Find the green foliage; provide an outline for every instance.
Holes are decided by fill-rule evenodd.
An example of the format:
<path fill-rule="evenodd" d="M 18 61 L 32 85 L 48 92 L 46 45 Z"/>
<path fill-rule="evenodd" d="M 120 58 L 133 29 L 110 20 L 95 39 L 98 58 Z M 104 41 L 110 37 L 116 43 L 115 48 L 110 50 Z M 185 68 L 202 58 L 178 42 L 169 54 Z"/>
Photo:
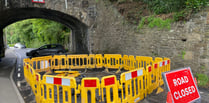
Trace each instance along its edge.
<path fill-rule="evenodd" d="M 164 13 L 168 13 L 181 10 L 181 9 L 185 8 L 185 4 L 186 0 L 143 0 L 143 2 L 145 2 L 153 12 L 157 14 Z"/>
<path fill-rule="evenodd" d="M 146 18 L 144 17 L 143 17 L 140 22 L 137 28 L 138 29 L 142 28 L 144 26 Z"/>
<path fill-rule="evenodd" d="M 137 28 L 139 29 L 143 27 L 144 25 L 145 23 L 146 25 L 146 21 L 147 22 L 148 27 L 152 28 L 157 27 L 161 29 L 166 28 L 166 29 L 170 29 L 172 21 L 173 20 L 169 19 L 164 20 L 160 18 L 152 16 L 151 16 L 147 18 L 142 18 Z"/>
<path fill-rule="evenodd" d="M 173 19 L 176 21 L 183 20 L 186 18 L 187 14 L 186 15 L 187 11 L 183 10 L 179 12 L 177 12 L 173 15 Z"/>
<path fill-rule="evenodd" d="M 143 0 L 143 2 L 145 2 L 152 11 L 157 14 L 163 13 L 178 12 L 186 8 L 191 9 L 194 11 L 198 11 L 199 10 L 203 7 L 207 5 L 208 0 Z"/>
<path fill-rule="evenodd" d="M 8 43 L 9 47 L 14 47 L 15 44 L 9 44 Z"/>
<path fill-rule="evenodd" d="M 208 4 L 208 2 L 207 4 L 208 0 L 188 0 L 184 3 L 186 4 L 186 8 L 189 8 L 195 11 L 199 11 L 200 9 Z"/>
<path fill-rule="evenodd" d="M 197 72 L 196 76 L 197 76 L 198 85 L 201 86 L 206 86 L 209 81 L 208 76 L 204 74 L 198 74 Z"/>
<path fill-rule="evenodd" d="M 26 47 L 35 48 L 36 48 L 44 44 L 57 43 L 63 44 L 68 43 L 69 43 L 69 39 L 70 29 L 59 23 L 52 21 L 44 19 L 27 19 L 29 20 L 25 20 L 18 22 L 17 22 L 9 26 L 4 30 L 7 35 L 7 40 L 8 44 L 14 44 L 18 42 L 19 42 L 26 45 Z"/>
<path fill-rule="evenodd" d="M 185 54 L 186 56 L 186 51 L 184 51 L 186 50 L 182 51 L 182 59 L 184 59 Z"/>

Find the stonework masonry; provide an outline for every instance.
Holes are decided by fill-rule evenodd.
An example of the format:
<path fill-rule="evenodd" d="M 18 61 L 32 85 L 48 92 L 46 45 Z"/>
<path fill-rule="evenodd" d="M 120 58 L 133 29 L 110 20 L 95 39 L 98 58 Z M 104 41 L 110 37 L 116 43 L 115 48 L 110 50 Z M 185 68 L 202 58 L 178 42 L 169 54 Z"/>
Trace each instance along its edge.
<path fill-rule="evenodd" d="M 190 66 L 194 73 L 204 73 L 209 75 L 209 23 L 208 25 L 209 17 L 209 8 L 205 8 L 205 9 L 198 13 L 194 14 L 190 20 L 185 22 L 179 22 L 173 23 L 170 30 L 155 28 L 144 28 L 139 30 L 135 27 L 126 22 L 124 18 L 120 14 L 114 6 L 107 0 L 67 0 L 67 6 L 65 0 L 45 0 L 46 4 L 39 4 L 30 2 L 33 0 L 6 0 L 9 2 L 5 6 L 5 0 L 0 0 L 0 12 L 14 8 L 43 8 L 49 10 L 59 11 L 60 12 L 68 15 L 79 21 L 73 22 L 78 27 L 85 27 L 79 25 L 86 25 L 87 29 L 88 30 L 80 29 L 83 30 L 76 38 L 79 39 L 74 43 L 81 44 L 76 48 L 85 47 L 86 46 L 89 53 L 114 53 L 132 55 L 136 55 L 158 57 L 167 57 L 171 59 L 171 69 L 176 69 Z M 3 28 L 6 24 L 3 25 L 0 23 L 0 28 Z M 74 31 L 74 36 L 77 34 L 76 29 Z M 65 15 L 67 20 L 69 17 Z M 4 16 L 1 13 L 0 16 Z M 0 17 L 0 22 L 2 22 Z M 46 14 L 48 13 L 46 10 Z"/>
<path fill-rule="evenodd" d="M 177 69 L 190 66 L 194 73 L 203 73 L 209 75 L 209 25 L 207 22 L 209 19 L 209 8 L 204 9 L 198 13 L 194 14 L 190 20 L 185 22 L 176 22 L 172 24 L 170 30 L 164 30 L 157 28 L 145 28 L 138 30 L 135 26 L 130 26 L 118 12 L 115 7 L 110 4 L 109 2 L 100 0 L 97 4 L 97 16 L 95 24 L 93 29 L 91 29 L 90 37 L 91 39 L 90 41 L 92 53 L 115 53 L 132 55 L 136 55 L 158 57 L 168 57 L 172 60 L 171 69 Z"/>

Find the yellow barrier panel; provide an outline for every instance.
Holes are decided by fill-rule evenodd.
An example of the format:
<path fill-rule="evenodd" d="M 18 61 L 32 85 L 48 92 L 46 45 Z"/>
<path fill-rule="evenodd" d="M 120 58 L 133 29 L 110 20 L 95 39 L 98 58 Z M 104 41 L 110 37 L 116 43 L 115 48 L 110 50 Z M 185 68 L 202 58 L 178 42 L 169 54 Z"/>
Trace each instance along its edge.
<path fill-rule="evenodd" d="M 152 66 L 148 65 L 150 66 L 147 66 L 146 71 L 147 75 L 146 84 L 147 82 L 146 87 L 147 93 L 150 94 L 152 93 L 153 89 L 152 80 L 153 80 L 152 76 L 153 72 L 152 68 L 153 70 Z"/>
<path fill-rule="evenodd" d="M 24 65 L 24 76 L 26 81 L 29 82 L 30 81 L 29 78 L 29 71 L 30 59 L 28 58 L 23 60 L 24 63 L 23 67 Z"/>
<path fill-rule="evenodd" d="M 66 62 L 67 60 L 65 59 L 67 59 L 65 55 L 54 55 L 52 61 L 52 69 L 66 69 L 66 64 L 67 66 Z"/>
<path fill-rule="evenodd" d="M 147 90 L 148 94 L 152 93 L 152 91 L 158 87 L 159 87 L 159 74 L 158 63 L 153 63 L 153 65 L 147 66 L 146 70 L 147 76 Z"/>
<path fill-rule="evenodd" d="M 135 59 L 133 55 L 130 55 L 129 57 L 128 64 L 129 70 L 131 70 L 135 69 L 135 63 L 136 63 Z"/>
<path fill-rule="evenodd" d="M 104 56 L 105 66 L 104 67 L 113 69 L 117 69 L 121 67 L 120 65 L 120 61 L 122 57 L 121 56 L 120 54 L 105 54 Z"/>
<path fill-rule="evenodd" d="M 162 61 L 159 63 L 159 73 L 160 75 L 159 80 L 160 86 L 164 84 L 161 74 L 163 73 L 161 72 L 165 72 L 169 70 L 170 70 L 170 61 L 171 60 L 167 59 Z"/>
<path fill-rule="evenodd" d="M 54 103 L 54 102 L 58 103 L 62 102 L 63 103 L 71 103 L 73 102 L 77 103 L 77 97 L 78 91 L 76 89 L 77 85 L 76 84 L 75 78 L 67 77 L 62 77 L 56 76 L 44 75 L 43 78 L 41 86 L 41 102 L 44 103 Z"/>
<path fill-rule="evenodd" d="M 33 68 L 29 65 L 28 64 L 29 69 L 28 67 L 28 73 L 29 83 L 32 87 L 33 90 L 34 79 L 34 76 L 33 76 L 35 72 Z"/>
<path fill-rule="evenodd" d="M 41 78 L 41 75 L 37 73 L 34 75 L 34 86 L 33 90 L 34 88 L 34 93 L 36 100 L 37 103 L 38 103 L 42 102 L 40 101 L 41 97 L 41 91 L 40 86 L 41 80 L 40 82 Z"/>
<path fill-rule="evenodd" d="M 96 63 L 96 68 L 102 68 L 103 66 L 103 56 L 101 54 L 97 54 L 95 55 Z"/>
<path fill-rule="evenodd" d="M 159 86 L 159 80 L 160 78 L 158 77 L 162 75 L 159 75 L 159 70 L 158 66 L 159 68 L 159 63 L 157 62 L 158 63 L 154 63 L 152 66 L 152 76 L 153 74 L 152 79 L 153 89 L 157 89 Z"/>
<path fill-rule="evenodd" d="M 88 60 L 88 57 L 89 59 L 88 55 L 83 54 L 81 55 L 68 55 L 67 58 L 67 68 L 70 69 L 84 69 L 88 67 L 88 62 L 87 64 Z"/>
<path fill-rule="evenodd" d="M 128 58 L 129 60 L 128 55 L 123 55 L 123 66 L 125 70 L 129 70 L 128 63 Z"/>
<path fill-rule="evenodd" d="M 115 75 L 110 75 L 112 76 L 106 76 L 101 79 L 101 84 L 102 96 L 101 94 L 102 98 L 102 102 L 109 103 L 121 103 L 121 101 L 118 96 L 118 83 Z M 105 98 L 104 96 L 105 93 Z"/>
<path fill-rule="evenodd" d="M 50 70 L 51 66 L 51 62 L 50 62 L 52 58 L 51 56 L 44 56 L 46 57 L 42 57 L 32 58 L 30 63 L 34 69 L 35 71 L 39 72 L 46 71 Z"/>
<path fill-rule="evenodd" d="M 88 63 L 88 68 L 95 68 L 96 66 L 96 62 L 95 55 L 93 54 L 89 54 Z"/>
<path fill-rule="evenodd" d="M 166 67 L 165 71 L 170 71 L 170 59 L 168 58 L 164 58 L 164 59 L 166 63 L 165 65 Z"/>
<path fill-rule="evenodd" d="M 122 103 L 136 103 L 143 99 L 146 94 L 146 81 L 145 83 L 146 77 L 146 73 L 144 69 L 143 68 L 139 68 L 141 69 L 132 70 L 128 72 L 122 73 L 120 78 L 121 84 L 121 86 L 120 87 L 122 91 L 121 90 L 122 96 Z"/>
<path fill-rule="evenodd" d="M 140 56 L 136 56 L 136 68 L 138 68 L 142 67 L 146 68 L 146 66 L 151 65 L 153 64 L 153 60 L 152 57 Z"/>
<path fill-rule="evenodd" d="M 82 100 L 81 98 L 81 103 L 95 103 L 97 102 L 96 98 L 98 97 L 96 96 L 100 96 L 100 82 L 98 78 L 93 77 L 91 78 L 83 78 L 81 84 L 81 96 Z"/>

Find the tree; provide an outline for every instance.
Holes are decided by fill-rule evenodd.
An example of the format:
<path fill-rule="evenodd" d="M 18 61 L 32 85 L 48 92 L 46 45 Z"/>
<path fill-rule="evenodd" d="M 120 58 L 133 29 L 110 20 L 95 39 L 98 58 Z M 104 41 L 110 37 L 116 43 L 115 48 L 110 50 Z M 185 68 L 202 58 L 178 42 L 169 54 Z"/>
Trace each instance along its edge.
<path fill-rule="evenodd" d="M 28 47 L 35 48 L 40 46 L 44 44 L 57 43 L 64 44 L 62 45 L 67 44 L 69 43 L 69 39 L 70 29 L 65 26 L 61 24 L 50 20 L 42 19 L 30 19 L 26 20 L 20 21 L 8 26 L 6 31 L 5 31 L 7 35 L 7 39 L 8 43 L 15 43 L 19 42 L 24 44 Z"/>

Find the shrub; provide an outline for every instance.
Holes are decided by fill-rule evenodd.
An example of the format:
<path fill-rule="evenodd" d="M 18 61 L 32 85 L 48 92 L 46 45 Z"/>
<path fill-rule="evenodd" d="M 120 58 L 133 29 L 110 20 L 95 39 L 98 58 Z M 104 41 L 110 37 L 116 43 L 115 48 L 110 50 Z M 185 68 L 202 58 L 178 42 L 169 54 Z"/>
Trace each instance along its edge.
<path fill-rule="evenodd" d="M 203 74 L 198 74 L 197 72 L 196 76 L 197 76 L 198 85 L 201 86 L 206 86 L 209 80 L 207 75 Z"/>
<path fill-rule="evenodd" d="M 187 8 L 189 8 L 193 10 L 194 11 L 198 11 L 203 7 L 207 5 L 208 0 L 187 0 L 185 3 Z"/>
<path fill-rule="evenodd" d="M 177 12 L 182 10 L 186 8 L 193 9 L 191 10 L 196 11 L 200 10 L 200 9 L 208 4 L 208 0 L 143 0 L 143 2 L 145 2 L 153 12 L 157 14 L 164 13 Z"/>
<path fill-rule="evenodd" d="M 166 13 L 175 12 L 183 9 L 184 7 L 185 9 L 185 4 L 186 0 L 143 0 L 147 5 L 148 3 L 149 8 L 155 13 L 158 14 L 162 13 Z"/>

